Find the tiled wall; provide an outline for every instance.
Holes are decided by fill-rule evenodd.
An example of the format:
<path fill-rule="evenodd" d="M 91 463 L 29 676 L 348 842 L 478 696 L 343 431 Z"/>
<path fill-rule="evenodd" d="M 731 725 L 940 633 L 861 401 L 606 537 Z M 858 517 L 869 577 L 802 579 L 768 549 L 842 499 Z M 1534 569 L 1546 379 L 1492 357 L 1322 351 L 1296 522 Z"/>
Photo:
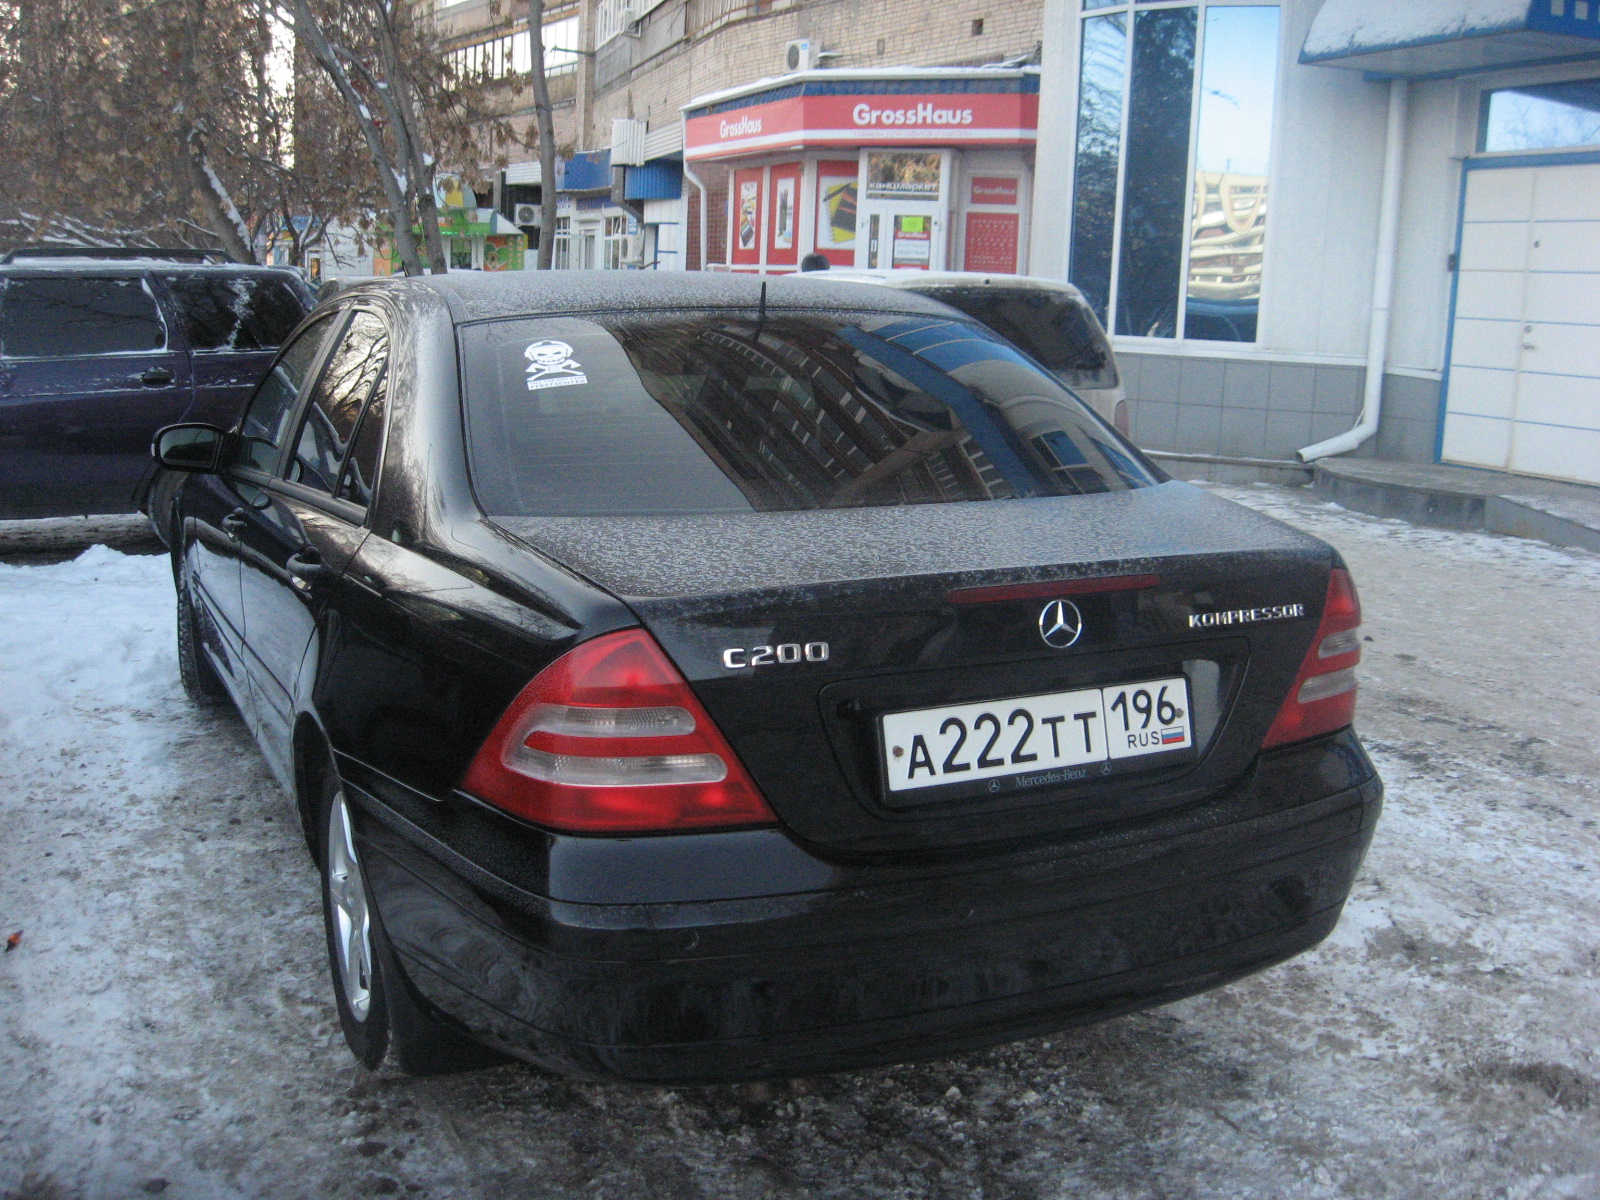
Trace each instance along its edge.
<path fill-rule="evenodd" d="M 1288 460 L 1300 448 L 1350 429 L 1360 412 L 1364 370 L 1358 367 L 1119 353 L 1118 358 L 1129 403 L 1134 441 L 1146 449 Z M 1359 455 L 1411 462 L 1432 462 L 1439 397 L 1438 382 L 1389 374 L 1386 378 L 1384 407 L 1378 435 L 1361 448 Z"/>

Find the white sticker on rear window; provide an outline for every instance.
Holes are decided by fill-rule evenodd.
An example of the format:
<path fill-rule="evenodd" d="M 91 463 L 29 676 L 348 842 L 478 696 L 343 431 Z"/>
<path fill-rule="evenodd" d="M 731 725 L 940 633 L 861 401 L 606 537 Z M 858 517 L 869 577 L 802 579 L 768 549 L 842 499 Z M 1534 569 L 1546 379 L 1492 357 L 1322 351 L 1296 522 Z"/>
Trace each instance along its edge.
<path fill-rule="evenodd" d="M 580 363 L 573 356 L 573 346 L 560 340 L 547 339 L 527 345 L 524 354 L 529 360 L 526 383 L 528 390 L 538 390 L 557 387 L 585 384 L 589 381 Z"/>

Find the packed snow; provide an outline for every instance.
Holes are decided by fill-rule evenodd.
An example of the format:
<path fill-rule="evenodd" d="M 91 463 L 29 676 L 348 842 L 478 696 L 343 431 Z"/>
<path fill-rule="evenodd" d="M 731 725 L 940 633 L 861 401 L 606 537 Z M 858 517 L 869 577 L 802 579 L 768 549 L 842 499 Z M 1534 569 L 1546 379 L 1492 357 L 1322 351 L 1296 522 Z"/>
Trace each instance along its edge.
<path fill-rule="evenodd" d="M 1325 0 L 1313 22 L 1302 51 L 1306 60 L 1476 36 L 1526 27 L 1530 0 Z"/>
<path fill-rule="evenodd" d="M 0 965 L 0 1196 L 22 1198 L 426 1196 L 964 1198 L 1375 1198 L 1590 1200 L 1600 1195 L 1600 829 L 1600 759 L 1591 734 L 1600 691 L 1600 558 L 1515 539 L 1425 530 L 1346 513 L 1296 489 L 1209 488 L 1334 542 L 1352 565 L 1366 610 L 1361 731 L 1388 784 L 1387 810 L 1339 929 L 1316 951 L 1239 984 L 1146 1014 L 943 1062 L 767 1085 L 664 1089 L 572 1083 L 517 1064 L 429 1082 L 358 1069 L 343 1048 L 330 999 L 313 875 L 290 809 L 234 716 L 191 708 L 177 683 L 167 562 L 96 547 L 57 565 L 0 566 L 0 934 L 22 933 Z"/>

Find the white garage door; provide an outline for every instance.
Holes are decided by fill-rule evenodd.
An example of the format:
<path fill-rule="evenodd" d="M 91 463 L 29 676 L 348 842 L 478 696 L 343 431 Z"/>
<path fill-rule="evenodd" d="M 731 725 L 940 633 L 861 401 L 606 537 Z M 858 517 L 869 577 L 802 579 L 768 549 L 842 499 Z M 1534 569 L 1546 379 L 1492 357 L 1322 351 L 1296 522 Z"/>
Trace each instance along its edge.
<path fill-rule="evenodd" d="M 1468 176 L 1442 454 L 1444 460 L 1600 485 L 1600 164 L 1470 170 Z"/>

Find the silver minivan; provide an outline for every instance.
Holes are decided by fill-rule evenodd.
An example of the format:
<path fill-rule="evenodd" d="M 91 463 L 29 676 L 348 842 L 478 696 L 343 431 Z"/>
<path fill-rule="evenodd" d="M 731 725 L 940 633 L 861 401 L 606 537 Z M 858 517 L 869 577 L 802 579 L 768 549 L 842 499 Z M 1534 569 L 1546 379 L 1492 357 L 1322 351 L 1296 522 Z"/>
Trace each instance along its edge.
<path fill-rule="evenodd" d="M 1128 433 L 1128 411 L 1115 357 L 1104 330 L 1079 289 L 1067 282 L 1039 277 L 967 272 L 932 272 L 914 269 L 880 270 L 845 268 L 812 273 L 808 276 L 838 282 L 867 283 L 912 291 L 957 308 L 1021 348 L 1056 376 L 1125 437 Z"/>

